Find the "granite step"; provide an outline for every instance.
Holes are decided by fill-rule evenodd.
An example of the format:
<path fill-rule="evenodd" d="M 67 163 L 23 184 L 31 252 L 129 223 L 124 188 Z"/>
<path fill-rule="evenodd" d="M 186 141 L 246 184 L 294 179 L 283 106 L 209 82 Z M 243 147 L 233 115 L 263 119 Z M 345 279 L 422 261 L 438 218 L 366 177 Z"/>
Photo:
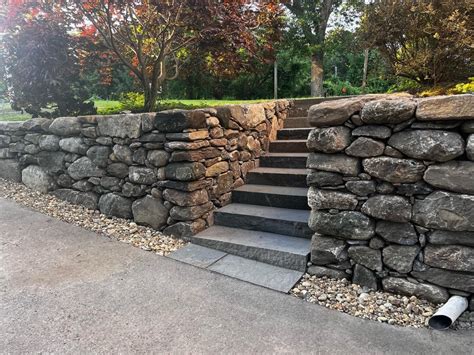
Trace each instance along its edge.
<path fill-rule="evenodd" d="M 214 212 L 214 221 L 216 225 L 246 229 L 247 230 L 256 230 L 266 232 L 282 234 L 294 237 L 305 238 L 311 238 L 313 233 L 309 227 L 308 222 L 310 211 L 306 210 L 300 210 L 253 205 L 234 203 L 221 208 Z"/>
<path fill-rule="evenodd" d="M 305 187 L 307 186 L 306 182 L 307 170 L 305 169 L 286 168 L 270 167 L 260 167 L 250 171 L 247 175 L 246 180 L 247 184 L 258 184 L 263 185 L 282 186 Z"/>
<path fill-rule="evenodd" d="M 244 258 L 213 249 L 190 243 L 185 246 L 169 254 L 168 257 L 174 260 L 212 271 L 218 273 L 247 282 L 281 292 L 288 293 L 299 280 L 303 276 L 303 272 L 279 267 L 249 259 Z"/>
<path fill-rule="evenodd" d="M 306 162 L 308 157 L 308 153 L 266 153 L 265 155 L 260 157 L 260 167 L 265 167 L 288 168 L 295 168 L 302 169 L 306 168 Z"/>
<path fill-rule="evenodd" d="M 277 135 L 277 139 L 280 140 L 286 140 L 288 139 L 293 140 L 298 139 L 302 139 L 306 140 L 307 139 L 310 132 L 311 132 L 311 128 L 284 128 L 286 129 L 282 129 L 278 130 Z"/>
<path fill-rule="evenodd" d="M 237 203 L 249 204 L 273 207 L 308 210 L 307 195 L 308 189 L 300 187 L 288 187 L 250 184 L 246 184 L 232 191 L 232 202 Z"/>
<path fill-rule="evenodd" d="M 269 151 L 273 153 L 304 153 L 309 151 L 306 145 L 306 139 L 302 140 L 277 140 L 270 142 L 270 146 Z"/>
<path fill-rule="evenodd" d="M 262 262 L 268 264 L 292 270 L 305 271 L 310 251 L 310 239 L 292 237 L 284 235 L 258 231 L 253 231 L 237 228 L 235 228 L 215 225 L 191 237 L 191 241 L 196 244 L 246 258 Z"/>
<path fill-rule="evenodd" d="M 289 117 L 284 120 L 284 128 L 308 128 L 312 127 L 310 125 L 307 117 Z"/>

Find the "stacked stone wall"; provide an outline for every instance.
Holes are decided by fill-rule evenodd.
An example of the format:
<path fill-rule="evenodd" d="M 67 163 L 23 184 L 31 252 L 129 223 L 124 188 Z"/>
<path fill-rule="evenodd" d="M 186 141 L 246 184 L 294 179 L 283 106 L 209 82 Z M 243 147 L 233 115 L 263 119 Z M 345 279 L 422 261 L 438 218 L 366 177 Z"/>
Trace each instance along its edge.
<path fill-rule="evenodd" d="M 231 190 L 244 184 L 247 172 L 258 165 L 258 157 L 267 150 L 270 139 L 274 138 L 287 115 L 290 103 L 284 99 L 273 102 L 250 105 L 234 105 L 192 111 L 176 110 L 153 113 L 104 116 L 62 117 L 54 120 L 35 119 L 22 123 L 0 123 L 0 178 L 21 182 L 31 188 L 92 209 L 98 209 L 106 215 L 133 219 L 138 223 L 182 237 L 194 234 L 212 224 L 213 210 L 230 202 Z"/>
<path fill-rule="evenodd" d="M 308 116 L 313 128 L 306 143 L 311 151 L 307 162 L 309 193 L 309 203 L 312 210 L 309 223 L 314 232 L 309 273 L 349 279 L 356 283 L 374 289 L 379 289 L 423 297 L 435 302 L 445 302 L 451 293 L 470 296 L 474 291 L 474 94 L 416 99 L 408 95 L 392 96 L 373 95 L 322 103 L 311 107 Z"/>

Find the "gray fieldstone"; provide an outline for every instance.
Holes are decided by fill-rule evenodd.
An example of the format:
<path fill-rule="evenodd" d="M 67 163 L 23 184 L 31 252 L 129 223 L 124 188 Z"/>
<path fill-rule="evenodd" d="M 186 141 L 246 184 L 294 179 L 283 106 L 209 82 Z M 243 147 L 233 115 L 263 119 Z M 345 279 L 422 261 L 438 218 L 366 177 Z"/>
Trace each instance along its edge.
<path fill-rule="evenodd" d="M 418 237 L 414 227 L 411 223 L 398 223 L 386 221 L 377 221 L 375 232 L 385 240 L 389 242 L 398 244 L 403 245 L 415 245 L 418 241 Z"/>
<path fill-rule="evenodd" d="M 95 193 L 91 192 L 80 192 L 75 190 L 69 189 L 58 189 L 51 192 L 54 196 L 60 199 L 76 205 L 80 205 L 92 210 L 96 210 L 97 208 L 98 197 Z"/>
<path fill-rule="evenodd" d="M 69 138 L 64 138 L 59 141 L 59 145 L 62 150 L 65 151 L 72 153 L 83 155 L 85 155 L 89 147 L 83 142 L 82 138 L 78 137 L 71 137 Z"/>
<path fill-rule="evenodd" d="M 165 189 L 163 192 L 163 198 L 172 203 L 176 205 L 185 207 L 190 206 L 201 205 L 209 201 L 209 197 L 208 193 L 206 189 L 202 189 L 189 192 L 182 191 L 170 189 Z"/>
<path fill-rule="evenodd" d="M 359 137 L 347 148 L 345 149 L 345 153 L 352 156 L 361 157 L 370 157 L 382 155 L 384 151 L 385 147 L 385 143 L 370 138 L 364 137 Z"/>
<path fill-rule="evenodd" d="M 449 245 L 455 244 L 460 245 L 464 245 L 474 247 L 474 232 L 457 232 L 451 231 L 435 230 L 428 236 L 428 240 L 430 244 Z"/>
<path fill-rule="evenodd" d="M 322 171 L 311 170 L 307 177 L 307 185 L 310 186 L 321 187 L 334 186 L 338 186 L 344 184 L 344 182 L 341 175 L 337 173 L 328 172 Z"/>
<path fill-rule="evenodd" d="M 55 151 L 59 150 L 59 143 L 61 139 L 57 136 L 51 135 L 44 135 L 39 138 L 38 145 L 41 150 L 50 151 Z"/>
<path fill-rule="evenodd" d="M 146 163 L 147 154 L 147 150 L 143 148 L 137 148 L 133 153 L 133 162 L 141 165 L 145 165 Z"/>
<path fill-rule="evenodd" d="M 93 163 L 98 166 L 103 168 L 107 167 L 108 159 L 111 152 L 110 148 L 106 146 L 93 146 L 88 149 L 88 150 L 86 154 Z"/>
<path fill-rule="evenodd" d="M 10 136 L 2 135 L 0 133 L 0 148 L 4 147 L 8 147 L 11 141 L 11 140 Z M 26 135 L 25 138 L 26 140 Z"/>
<path fill-rule="evenodd" d="M 313 235 L 311 245 L 311 262 L 316 265 L 325 265 L 334 263 L 338 263 L 347 259 L 344 252 L 346 245 L 345 241 L 330 237 L 326 237 L 316 233 Z"/>
<path fill-rule="evenodd" d="M 179 222 L 169 226 L 162 231 L 166 235 L 171 235 L 176 236 L 181 238 L 185 238 L 190 237 L 199 232 L 205 229 L 206 226 L 205 221 L 201 220 L 190 222 Z"/>
<path fill-rule="evenodd" d="M 412 129 L 431 129 L 450 130 L 456 128 L 461 125 L 461 121 L 448 121 L 446 122 L 414 122 L 411 126 Z"/>
<path fill-rule="evenodd" d="M 141 224 L 147 225 L 155 229 L 159 229 L 167 224 L 168 214 L 168 209 L 164 205 L 162 201 L 151 196 L 147 196 L 142 199 L 137 200 L 133 202 L 132 207 L 133 218 L 136 223 Z"/>
<path fill-rule="evenodd" d="M 64 170 L 64 163 L 66 155 L 64 152 L 39 152 L 36 157 L 39 166 L 40 166 L 49 172 L 54 174 Z"/>
<path fill-rule="evenodd" d="M 406 280 L 408 279 L 393 277 L 387 277 L 382 280 L 382 285 L 384 290 L 388 292 L 410 296 L 414 295 L 421 298 L 437 304 L 446 302 L 449 298 L 449 294 L 446 289 L 438 286 L 424 283 L 417 283 Z"/>
<path fill-rule="evenodd" d="M 354 268 L 353 279 L 352 277 L 352 282 L 361 286 L 364 286 L 372 290 L 377 290 L 378 286 L 377 284 L 377 280 L 375 274 L 369 269 L 359 264 L 356 264 Z"/>
<path fill-rule="evenodd" d="M 130 219 L 132 218 L 132 202 L 131 200 L 113 193 L 107 193 L 109 194 L 102 195 L 99 200 L 99 208 L 102 213 L 108 216 L 113 216 L 121 218 Z"/>
<path fill-rule="evenodd" d="M 455 245 L 436 245 L 428 244 L 424 250 L 424 263 L 430 266 L 445 269 L 457 271 L 462 271 L 474 273 L 474 248 L 465 246 Z"/>
<path fill-rule="evenodd" d="M 171 208 L 170 213 L 171 218 L 177 221 L 192 221 L 199 218 L 208 212 L 212 210 L 214 206 L 212 202 L 207 202 L 207 203 L 200 205 L 187 207 L 175 206 Z"/>
<path fill-rule="evenodd" d="M 48 130 L 52 133 L 56 135 L 63 136 L 75 136 L 80 134 L 81 130 L 81 125 L 77 117 L 61 117 L 54 119 L 50 126 Z"/>
<path fill-rule="evenodd" d="M 353 115 L 361 110 L 363 102 L 362 100 L 349 98 L 351 99 L 344 99 L 324 102 L 310 107 L 308 114 L 308 118 L 311 126 L 318 127 L 322 127 L 342 125 L 345 122 Z"/>
<path fill-rule="evenodd" d="M 308 157 L 307 164 L 307 168 L 316 169 L 324 171 L 339 173 L 352 176 L 357 176 L 361 172 L 360 163 L 359 159 L 353 157 L 349 157 L 343 154 L 330 154 L 314 153 L 310 153 Z"/>
<path fill-rule="evenodd" d="M 310 187 L 308 193 L 308 205 L 313 209 L 319 210 L 324 209 L 354 210 L 357 206 L 358 202 L 356 196 L 348 193 L 339 192 L 335 191 L 321 190 L 314 187 Z"/>
<path fill-rule="evenodd" d="M 370 194 L 375 193 L 376 189 L 376 185 L 374 181 L 368 180 L 370 181 L 348 181 L 345 185 L 347 189 L 348 190 L 353 193 L 359 196 L 367 196 Z"/>
<path fill-rule="evenodd" d="M 139 138 L 142 132 L 141 129 L 141 119 L 138 115 L 128 114 L 121 114 L 119 115 L 100 116 L 97 120 L 98 128 L 99 135 L 103 136 L 125 138 Z"/>
<path fill-rule="evenodd" d="M 468 159 L 472 161 L 474 160 L 474 134 L 470 134 L 467 140 L 466 147 L 466 154 Z"/>
<path fill-rule="evenodd" d="M 100 178 L 100 185 L 106 189 L 114 191 L 120 191 L 120 179 L 116 177 L 112 177 L 107 176 Z"/>
<path fill-rule="evenodd" d="M 419 246 L 409 246 L 393 245 L 389 245 L 383 249 L 383 263 L 390 268 L 400 273 L 405 274 L 411 272 L 413 267 L 413 263 L 420 250 Z"/>
<path fill-rule="evenodd" d="M 461 193 L 474 194 L 474 162 L 464 161 L 452 161 L 442 164 L 432 165 L 428 167 L 424 175 L 424 180 L 431 185 L 441 189 Z"/>
<path fill-rule="evenodd" d="M 418 99 L 418 105 L 416 113 L 417 119 L 423 121 L 452 120 L 470 120 L 474 119 L 474 95 L 470 94 L 463 95 L 441 96 Z"/>
<path fill-rule="evenodd" d="M 374 138 L 383 139 L 389 138 L 391 134 L 391 130 L 389 127 L 380 125 L 366 125 L 359 127 L 355 128 L 352 132 L 352 136 L 361 136 Z"/>
<path fill-rule="evenodd" d="M 142 196 L 146 194 L 146 187 L 142 185 L 137 185 L 127 182 L 122 186 L 122 195 L 126 197 L 138 197 Z"/>
<path fill-rule="evenodd" d="M 128 165 L 132 165 L 133 163 L 133 154 L 131 150 L 128 146 L 115 144 L 113 148 L 113 152 L 117 160 L 124 163 Z"/>
<path fill-rule="evenodd" d="M 149 163 L 156 167 L 162 167 L 166 165 L 167 165 L 170 155 L 169 153 L 163 150 L 150 150 L 152 151 L 148 151 L 147 158 L 148 159 Z"/>
<path fill-rule="evenodd" d="M 82 181 L 78 181 L 72 184 L 72 187 L 77 190 L 84 192 L 87 192 L 92 190 L 94 186 L 92 183 L 87 180 L 80 180 Z"/>
<path fill-rule="evenodd" d="M 411 131 L 403 131 L 395 134 L 389 139 L 388 144 L 411 158 L 443 162 L 454 159 L 464 153 L 465 143 L 460 134 L 454 132 L 450 132 L 437 130 L 415 130 Z"/>
<path fill-rule="evenodd" d="M 412 214 L 411 210 L 412 206 L 408 200 L 400 196 L 384 195 L 377 195 L 379 196 L 370 197 L 364 204 L 361 209 L 362 212 L 376 218 L 394 222 L 406 222 L 410 221 Z"/>
<path fill-rule="evenodd" d="M 311 275 L 313 275 L 317 277 L 326 277 L 334 279 L 346 279 L 349 277 L 348 276 L 345 272 L 341 270 L 337 270 L 322 266 L 314 265 L 313 265 L 308 268 L 307 273 Z"/>
<path fill-rule="evenodd" d="M 124 178 L 129 175 L 129 166 L 123 163 L 111 163 L 113 164 L 108 165 L 106 170 L 108 174 L 119 178 Z"/>
<path fill-rule="evenodd" d="M 356 263 L 364 266 L 372 270 L 378 271 L 382 271 L 383 266 L 382 261 L 382 255 L 380 250 L 376 250 L 366 246 L 351 246 L 348 250 L 348 254 L 351 259 Z"/>
<path fill-rule="evenodd" d="M 68 174 L 75 180 L 81 180 L 85 178 L 92 177 L 102 177 L 105 173 L 105 171 L 96 166 L 88 157 L 82 157 L 77 160 L 70 165 L 67 170 Z"/>
<path fill-rule="evenodd" d="M 394 148 L 389 146 L 386 146 L 384 150 L 384 155 L 391 157 L 398 158 L 403 158 L 404 156 L 403 154 Z"/>
<path fill-rule="evenodd" d="M 205 175 L 206 169 L 202 163 L 195 162 L 193 163 L 178 163 L 168 164 L 165 168 L 165 177 L 168 179 L 182 181 L 189 181 L 198 180 Z"/>
<path fill-rule="evenodd" d="M 418 270 L 414 270 L 411 275 L 419 279 L 427 281 L 431 283 L 445 287 L 468 292 L 474 293 L 474 278 L 471 273 L 460 272 L 458 271 L 453 271 L 426 266 L 422 265 L 424 266 Z"/>
<path fill-rule="evenodd" d="M 320 234 L 333 236 L 346 239 L 364 240 L 368 240 L 374 236 L 375 232 L 375 223 L 368 217 L 360 212 L 350 211 L 345 211 L 333 214 L 317 211 L 312 211 L 310 215 L 309 222 L 310 228 Z"/>
<path fill-rule="evenodd" d="M 168 133 L 177 132 L 181 132 L 186 129 L 193 129 L 206 128 L 206 115 L 204 111 L 198 110 L 165 110 L 157 113 L 155 117 L 154 124 L 155 128 L 161 132 Z"/>
<path fill-rule="evenodd" d="M 147 185 L 151 185 L 156 182 L 157 178 L 154 170 L 149 168 L 143 167 L 131 166 L 129 170 L 129 179 L 131 183 L 142 184 Z"/>
<path fill-rule="evenodd" d="M 415 160 L 394 158 L 390 157 L 376 157 L 374 158 L 368 158 L 363 160 L 363 164 L 364 170 L 372 176 L 392 183 L 413 183 L 421 180 L 424 172 L 426 168 L 424 164 Z"/>
<path fill-rule="evenodd" d="M 365 104 L 361 112 L 361 118 L 363 122 L 371 124 L 397 124 L 411 119 L 414 115 L 416 106 L 416 102 L 408 98 L 392 98 L 388 99 L 384 99 L 372 101 Z"/>
<path fill-rule="evenodd" d="M 463 194 L 454 194 L 442 191 L 436 191 L 429 195 L 424 200 L 415 200 L 413 208 L 413 222 L 427 228 L 431 228 L 454 231 L 474 231 L 474 196 Z"/>
<path fill-rule="evenodd" d="M 380 249 L 384 247 L 385 245 L 385 243 L 383 239 L 378 237 L 374 237 L 370 240 L 369 245 L 369 247 L 373 249 Z"/>
<path fill-rule="evenodd" d="M 398 185 L 396 189 L 396 193 L 400 195 L 410 196 L 421 195 L 427 195 L 433 192 L 433 188 L 432 188 L 426 183 L 422 181 L 420 181 L 413 184 L 402 184 Z"/>
<path fill-rule="evenodd" d="M 342 151 L 351 143 L 351 136 L 350 129 L 341 125 L 336 127 L 322 128 L 316 128 L 311 131 L 308 137 L 307 142 L 307 146 L 309 150 L 321 152 L 326 153 L 334 153 Z"/>
<path fill-rule="evenodd" d="M 34 165 L 30 165 L 22 171 L 22 182 L 28 187 L 33 190 L 45 193 L 55 188 L 55 184 L 53 178 L 42 168 L 38 166 Z"/>

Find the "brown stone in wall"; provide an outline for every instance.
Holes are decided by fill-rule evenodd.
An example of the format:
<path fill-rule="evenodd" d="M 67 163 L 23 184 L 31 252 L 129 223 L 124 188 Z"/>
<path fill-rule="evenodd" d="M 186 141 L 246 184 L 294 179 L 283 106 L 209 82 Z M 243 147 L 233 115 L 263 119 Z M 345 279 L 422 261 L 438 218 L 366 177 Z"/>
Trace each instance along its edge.
<path fill-rule="evenodd" d="M 190 206 L 201 205 L 209 201 L 209 197 L 208 193 L 206 189 L 201 189 L 190 192 L 186 192 L 177 190 L 169 189 L 165 189 L 163 192 L 163 198 L 172 203 L 179 206 L 185 207 Z"/>
<path fill-rule="evenodd" d="M 217 148 L 213 147 L 207 147 L 198 150 L 188 151 L 175 151 L 171 153 L 170 162 L 174 162 L 187 161 L 193 162 L 202 160 L 206 159 L 210 159 L 221 156 L 221 152 Z"/>
<path fill-rule="evenodd" d="M 207 168 L 205 176 L 208 177 L 218 176 L 220 174 L 229 170 L 229 163 L 226 161 L 222 161 L 212 165 Z"/>
<path fill-rule="evenodd" d="M 445 120 L 474 119 L 474 95 L 470 94 L 463 95 L 441 96 L 419 99 L 416 114 L 417 120 L 428 121 Z"/>

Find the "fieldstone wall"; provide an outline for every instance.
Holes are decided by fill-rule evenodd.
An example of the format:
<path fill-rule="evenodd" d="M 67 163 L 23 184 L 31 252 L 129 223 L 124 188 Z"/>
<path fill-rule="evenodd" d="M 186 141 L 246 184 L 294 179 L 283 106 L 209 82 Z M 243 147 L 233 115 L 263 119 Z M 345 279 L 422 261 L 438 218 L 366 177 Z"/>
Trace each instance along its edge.
<path fill-rule="evenodd" d="M 326 102 L 310 107 L 309 120 L 313 128 L 306 143 L 312 152 L 307 160 L 309 192 L 309 203 L 312 209 L 309 224 L 313 231 L 310 273 L 348 279 L 366 287 L 419 296 L 437 302 L 446 301 L 450 294 L 473 295 L 474 289 L 474 95 L 464 95 L 416 99 L 407 95 L 397 96 L 371 95 L 336 101 Z"/>
<path fill-rule="evenodd" d="M 53 120 L 35 119 L 22 123 L 0 123 L 0 178 L 21 182 L 31 188 L 92 209 L 98 209 L 106 215 L 133 219 L 138 223 L 182 237 L 194 234 L 212 224 L 213 210 L 230 202 L 231 190 L 244 184 L 247 172 L 258 165 L 258 157 L 267 150 L 270 139 L 276 137 L 276 131 L 283 126 L 290 104 L 287 100 L 248 105 L 235 105 L 191 111 L 175 110 L 154 113 L 105 116 L 63 117 Z"/>

